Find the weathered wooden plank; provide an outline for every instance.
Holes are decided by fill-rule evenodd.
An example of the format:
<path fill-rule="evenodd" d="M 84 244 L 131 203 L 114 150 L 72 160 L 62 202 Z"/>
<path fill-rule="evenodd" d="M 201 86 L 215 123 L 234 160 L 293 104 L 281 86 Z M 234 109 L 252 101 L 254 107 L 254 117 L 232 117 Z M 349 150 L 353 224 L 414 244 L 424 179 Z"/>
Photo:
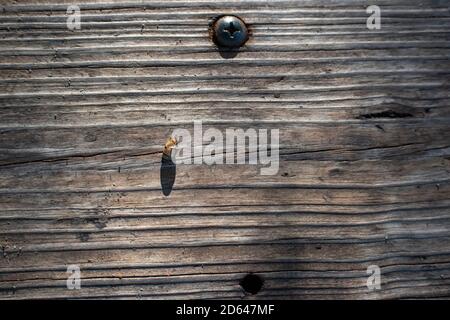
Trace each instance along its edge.
<path fill-rule="evenodd" d="M 244 1 L 105 1 L 81 0 L 82 30 L 70 31 L 66 25 L 68 0 L 14 0 L 0 3 L 0 282 L 0 299 L 48 298 L 320 298 L 438 298 L 450 296 L 450 19 L 448 0 L 377 0 L 382 10 L 382 29 L 367 30 L 365 8 L 373 3 L 358 0 Z M 168 198 L 161 193 L 160 174 L 162 147 L 175 128 L 192 128 L 193 120 L 202 120 L 205 128 L 280 128 L 280 158 L 278 175 L 260 176 L 261 165 L 177 165 L 175 184 Z M 240 15 L 249 25 L 252 37 L 234 58 L 222 56 L 209 39 L 208 24 L 216 15 L 225 13 Z M 253 297 L 245 293 L 238 283 L 247 273 L 257 273 L 264 281 L 263 289 Z M 375 264 L 382 268 L 382 290 L 368 291 L 366 267 Z M 66 289 L 68 264 L 79 264 L 82 271 L 82 290 Z"/>

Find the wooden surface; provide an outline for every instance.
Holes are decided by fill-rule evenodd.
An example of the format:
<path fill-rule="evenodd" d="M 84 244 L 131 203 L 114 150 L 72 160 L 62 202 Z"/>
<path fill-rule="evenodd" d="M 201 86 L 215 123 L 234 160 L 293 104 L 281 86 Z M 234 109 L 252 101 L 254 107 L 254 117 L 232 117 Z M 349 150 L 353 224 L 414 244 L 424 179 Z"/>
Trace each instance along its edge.
<path fill-rule="evenodd" d="M 45 298 L 269 298 L 324 299 L 427 298 L 450 297 L 450 24 L 449 1 L 420 0 L 338 1 L 102 1 L 2 0 L 0 14 L 0 279 L 0 299 Z M 257 165 L 178 165 L 173 192 L 167 197 L 162 194 L 159 175 L 163 144 L 175 128 L 192 127 L 192 120 L 202 120 L 205 127 L 280 128 L 280 170 L 277 176 L 261 176 Z M 208 22 L 218 14 L 233 13 L 247 21 L 253 36 L 234 58 L 219 53 L 208 37 Z M 256 273 L 265 281 L 262 290 L 254 296 L 245 294 L 238 282 L 248 273 Z M 76 2 L 82 6 L 82 30 L 70 31 L 66 28 L 66 7 Z M 365 7 L 375 3 L 382 8 L 382 30 L 367 30 Z M 82 290 L 66 289 L 66 268 L 70 263 L 81 266 Z M 381 266 L 381 290 L 370 292 L 366 286 L 368 265 Z"/>

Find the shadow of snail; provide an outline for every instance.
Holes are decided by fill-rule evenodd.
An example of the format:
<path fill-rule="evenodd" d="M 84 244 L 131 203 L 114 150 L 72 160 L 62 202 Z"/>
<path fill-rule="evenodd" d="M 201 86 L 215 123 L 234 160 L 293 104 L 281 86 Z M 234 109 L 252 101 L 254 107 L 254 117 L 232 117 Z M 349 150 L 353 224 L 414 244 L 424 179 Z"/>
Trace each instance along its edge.
<path fill-rule="evenodd" d="M 165 144 L 163 152 L 161 161 L 160 174 L 160 180 L 162 191 L 165 196 L 169 196 L 172 190 L 175 181 L 176 173 L 176 164 L 172 160 L 172 149 L 176 146 L 177 142 L 174 138 L 170 137 Z"/>

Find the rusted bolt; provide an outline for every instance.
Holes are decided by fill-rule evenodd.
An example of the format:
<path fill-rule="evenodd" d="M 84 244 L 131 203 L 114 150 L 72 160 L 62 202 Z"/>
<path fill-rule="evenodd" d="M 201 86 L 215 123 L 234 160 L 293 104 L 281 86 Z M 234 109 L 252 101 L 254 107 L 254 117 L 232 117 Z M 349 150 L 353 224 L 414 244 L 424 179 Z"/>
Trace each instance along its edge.
<path fill-rule="evenodd" d="M 226 15 L 221 17 L 215 22 L 213 27 L 214 33 L 214 40 L 218 46 L 223 47 L 236 48 L 241 46 L 247 41 L 248 37 L 248 31 L 246 26 L 242 19 L 235 16 Z"/>

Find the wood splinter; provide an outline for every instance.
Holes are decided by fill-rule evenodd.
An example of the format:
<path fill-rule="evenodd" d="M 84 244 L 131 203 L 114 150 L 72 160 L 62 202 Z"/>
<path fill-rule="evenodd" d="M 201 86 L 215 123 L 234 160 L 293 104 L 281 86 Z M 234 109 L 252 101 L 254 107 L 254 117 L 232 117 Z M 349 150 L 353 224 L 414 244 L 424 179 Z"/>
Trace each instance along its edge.
<path fill-rule="evenodd" d="M 178 143 L 176 139 L 172 137 L 169 137 L 164 146 L 163 154 L 169 157 L 171 156 L 171 152 L 172 150 L 177 144 Z"/>

